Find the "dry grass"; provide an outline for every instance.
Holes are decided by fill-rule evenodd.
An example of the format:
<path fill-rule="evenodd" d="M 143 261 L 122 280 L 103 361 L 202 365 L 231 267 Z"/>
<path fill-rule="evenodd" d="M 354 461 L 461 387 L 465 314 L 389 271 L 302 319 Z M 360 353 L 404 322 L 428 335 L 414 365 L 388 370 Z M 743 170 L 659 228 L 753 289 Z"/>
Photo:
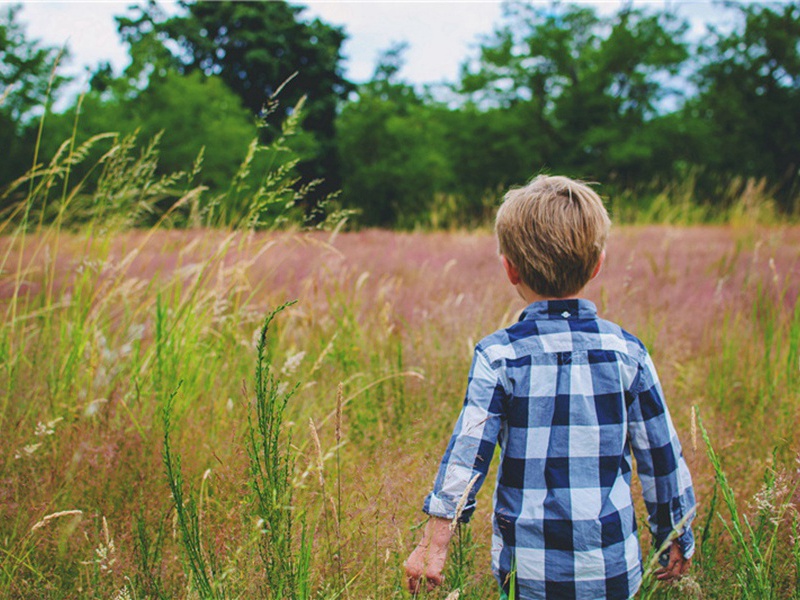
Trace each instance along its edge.
<path fill-rule="evenodd" d="M 277 379 L 301 385 L 286 409 L 296 455 L 296 509 L 314 540 L 311 577 L 317 597 L 403 598 L 401 564 L 416 538 L 421 505 L 461 404 L 473 344 L 489 332 L 514 320 L 523 305 L 503 279 L 493 238 L 485 233 L 236 234 L 201 230 L 132 232 L 110 236 L 53 232 L 0 241 L 0 304 L 5 314 L 0 335 L 0 416 L 4 436 L 0 456 L 0 595 L 11 597 L 160 597 L 195 597 L 181 566 L 182 552 L 163 466 L 159 398 L 183 381 L 175 403 L 173 446 L 182 455 L 185 484 L 200 499 L 204 550 L 216 556 L 228 596 L 266 596 L 257 558 L 258 522 L 250 516 L 245 431 L 252 390 L 254 339 L 265 313 L 289 299 L 299 300 L 276 319 L 268 351 Z M 698 407 L 744 513 L 757 515 L 747 501 L 758 493 L 766 472 L 792 470 L 798 443 L 800 364 L 796 355 L 800 282 L 800 228 L 664 227 L 621 227 L 613 232 L 604 273 L 585 291 L 604 315 L 638 334 L 651 347 L 698 488 L 700 523 L 709 513 L 715 473 L 692 426 L 693 406 Z M 737 590 L 730 541 L 713 518 L 714 555 L 699 559 L 694 582 L 713 596 Z M 488 567 L 490 490 L 482 491 L 472 531 L 477 548 L 462 598 L 487 598 L 494 589 Z M 788 597 L 794 578 L 787 570 L 779 597 Z"/>

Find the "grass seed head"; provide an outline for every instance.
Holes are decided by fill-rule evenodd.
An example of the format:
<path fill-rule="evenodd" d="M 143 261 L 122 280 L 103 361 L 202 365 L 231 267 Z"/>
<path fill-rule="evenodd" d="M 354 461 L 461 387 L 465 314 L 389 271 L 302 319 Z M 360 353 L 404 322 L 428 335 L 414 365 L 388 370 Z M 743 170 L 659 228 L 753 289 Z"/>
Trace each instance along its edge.
<path fill-rule="evenodd" d="M 318 434 L 313 418 L 309 418 L 309 426 L 313 443 L 316 449 L 318 464 L 318 474 L 320 486 L 324 489 L 323 461 L 323 457 L 320 440 Z"/>
<path fill-rule="evenodd" d="M 453 532 L 457 528 L 459 520 L 465 508 L 467 500 L 472 489 L 480 476 L 480 474 L 475 474 L 466 487 L 457 505 L 454 517 L 450 524 L 450 531 Z"/>
<path fill-rule="evenodd" d="M 38 522 L 32 526 L 31 531 L 32 532 L 45 526 L 46 524 L 55 519 L 67 516 L 82 516 L 83 512 L 84 511 L 77 509 L 67 510 L 54 513 L 45 516 Z"/>

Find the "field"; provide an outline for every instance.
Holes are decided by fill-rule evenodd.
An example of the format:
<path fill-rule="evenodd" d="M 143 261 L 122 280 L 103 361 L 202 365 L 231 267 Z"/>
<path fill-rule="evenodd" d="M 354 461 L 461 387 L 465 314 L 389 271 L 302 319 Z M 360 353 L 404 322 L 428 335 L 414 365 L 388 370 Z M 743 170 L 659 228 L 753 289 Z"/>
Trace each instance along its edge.
<path fill-rule="evenodd" d="M 490 332 L 513 321 L 524 306 L 503 278 L 491 233 L 396 233 L 369 230 L 356 233 L 232 233 L 216 230 L 107 232 L 92 226 L 77 234 L 51 229 L 0 238 L 0 432 L 0 598 L 404 598 L 402 564 L 420 535 L 421 507 L 462 401 L 473 344 Z M 691 576 L 674 588 L 647 586 L 641 597 L 797 599 L 800 544 L 796 539 L 797 454 L 800 449 L 800 227 L 729 226 L 620 226 L 613 230 L 604 271 L 585 291 L 603 315 L 639 335 L 652 350 L 700 500 L 695 526 L 698 548 Z M 483 489 L 473 524 L 460 530 L 445 588 L 429 597 L 495 598 L 489 562 L 491 490 Z M 288 301 L 297 301 L 276 314 L 261 340 L 264 317 Z M 639 520 L 645 553 L 650 549 L 642 505 Z"/>

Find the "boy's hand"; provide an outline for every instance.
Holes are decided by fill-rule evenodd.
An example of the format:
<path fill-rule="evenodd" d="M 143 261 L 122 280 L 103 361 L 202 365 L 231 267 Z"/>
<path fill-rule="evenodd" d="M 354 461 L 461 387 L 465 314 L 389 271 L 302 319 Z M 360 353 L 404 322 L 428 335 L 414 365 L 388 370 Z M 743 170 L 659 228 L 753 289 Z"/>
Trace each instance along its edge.
<path fill-rule="evenodd" d="M 672 581 L 679 579 L 688 572 L 691 560 L 684 558 L 683 554 L 677 541 L 673 541 L 671 546 L 667 565 L 662 567 L 655 571 L 656 578 L 659 580 Z"/>
<path fill-rule="evenodd" d="M 408 590 L 415 595 L 420 592 L 424 579 L 428 591 L 432 591 L 436 587 L 442 584 L 444 578 L 442 573 L 444 568 L 448 547 L 452 534 L 450 527 L 450 520 L 437 517 L 431 517 L 426 526 L 422 539 L 405 563 L 405 570 L 408 582 Z"/>

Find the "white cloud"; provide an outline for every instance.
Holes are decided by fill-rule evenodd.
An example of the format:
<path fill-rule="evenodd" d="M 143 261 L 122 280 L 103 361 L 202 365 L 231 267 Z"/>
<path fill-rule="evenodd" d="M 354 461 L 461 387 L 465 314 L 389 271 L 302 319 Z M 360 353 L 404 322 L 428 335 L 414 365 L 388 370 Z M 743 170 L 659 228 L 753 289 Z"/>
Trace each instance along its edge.
<path fill-rule="evenodd" d="M 345 26 L 350 37 L 344 48 L 349 64 L 348 74 L 353 80 L 362 81 L 371 77 L 379 53 L 394 42 L 407 41 L 410 47 L 406 55 L 406 65 L 400 75 L 416 83 L 425 83 L 456 79 L 460 64 L 468 55 L 479 34 L 490 32 L 500 16 L 502 6 L 497 2 L 426 2 L 422 1 L 368 2 L 313 2 L 309 3 L 308 14 L 316 16 L 328 23 Z"/>
<path fill-rule="evenodd" d="M 38 39 L 50 46 L 62 46 L 66 44 L 70 51 L 71 58 L 67 66 L 68 72 L 72 74 L 82 73 L 86 67 L 92 67 L 102 61 L 108 60 L 117 68 L 123 68 L 128 62 L 127 51 L 120 42 L 116 30 L 115 15 L 125 14 L 128 3 L 116 2 L 37 2 L 30 1 L 23 2 L 19 17 L 26 25 L 29 37 Z"/>

